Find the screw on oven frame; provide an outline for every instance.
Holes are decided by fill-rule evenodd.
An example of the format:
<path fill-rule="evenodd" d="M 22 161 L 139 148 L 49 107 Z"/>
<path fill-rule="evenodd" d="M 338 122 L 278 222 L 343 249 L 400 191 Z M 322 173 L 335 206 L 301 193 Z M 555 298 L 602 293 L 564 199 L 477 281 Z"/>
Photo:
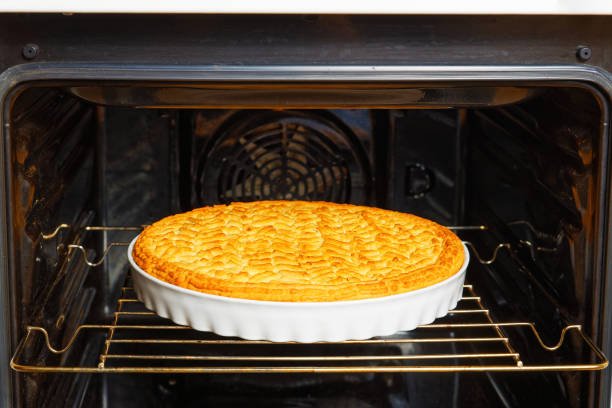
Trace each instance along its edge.
<path fill-rule="evenodd" d="M 592 50 L 590 47 L 586 46 L 579 46 L 576 51 L 576 56 L 580 61 L 585 62 L 589 60 L 592 56 Z"/>
<path fill-rule="evenodd" d="M 31 60 L 35 58 L 39 53 L 39 47 L 37 44 L 29 43 L 22 48 L 22 56 L 26 59 Z"/>

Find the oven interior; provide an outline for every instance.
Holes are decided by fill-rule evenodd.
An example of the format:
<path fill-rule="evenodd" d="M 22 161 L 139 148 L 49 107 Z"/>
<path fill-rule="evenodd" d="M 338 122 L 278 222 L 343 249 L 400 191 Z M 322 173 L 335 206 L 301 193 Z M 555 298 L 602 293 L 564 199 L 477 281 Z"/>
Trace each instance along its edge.
<path fill-rule="evenodd" d="M 324 200 L 369 205 L 414 213 L 449 226 L 486 226 L 486 230 L 458 230 L 460 237 L 473 243 L 483 260 L 496 257 L 489 265 L 473 262 L 466 276 L 495 320 L 534 322 L 545 344 L 555 344 L 567 324 L 578 324 L 600 346 L 604 340 L 604 208 L 607 150 L 605 130 L 608 108 L 595 89 L 582 84 L 406 84 L 390 86 L 258 84 L 193 85 L 97 82 L 93 83 L 33 83 L 16 90 L 7 106 L 6 143 L 11 338 L 14 351 L 28 324 L 47 328 L 52 345 L 66 345 L 80 324 L 111 322 L 129 272 L 124 247 L 108 244 L 132 239 L 140 227 L 170 214 L 209 204 L 270 199 Z M 338 407 L 530 406 L 546 400 L 548 406 L 587 406 L 604 378 L 599 371 L 505 372 L 476 372 L 276 374 L 231 373 L 225 374 L 120 374 L 61 373 L 11 374 L 14 402 L 26 406 L 229 406 Z M 30 359 L 70 366 L 96 365 L 108 333 L 83 331 L 63 355 L 52 355 L 39 337 L 24 354 Z M 570 336 L 553 359 L 589 357 L 584 344 Z M 316 355 L 341 346 L 314 344 L 301 349 L 307 355 Z M 375 352 L 411 353 L 409 346 L 380 344 Z M 217 345 L 228 355 L 240 355 L 246 344 Z M 526 347 L 520 351 L 537 361 L 546 352 Z M 358 345 L 335 353 L 372 353 Z M 84 226 L 137 227 L 133 229 L 94 230 Z M 513 334 L 514 344 L 528 343 L 520 334 Z M 131 353 L 128 342 L 122 353 Z M 281 345 L 273 353 L 284 354 Z"/>

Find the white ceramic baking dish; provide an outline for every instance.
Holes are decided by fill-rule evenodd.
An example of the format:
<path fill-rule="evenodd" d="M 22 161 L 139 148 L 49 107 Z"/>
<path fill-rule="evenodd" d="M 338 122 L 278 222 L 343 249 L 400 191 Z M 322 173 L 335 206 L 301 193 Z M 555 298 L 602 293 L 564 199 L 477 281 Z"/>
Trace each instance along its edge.
<path fill-rule="evenodd" d="M 462 295 L 462 289 L 470 254 L 464 244 L 465 262 L 456 274 L 445 280 L 429 287 L 397 295 L 361 300 L 322 302 L 284 302 L 252 300 L 211 295 L 176 286 L 160 280 L 148 274 L 133 261 L 132 252 L 137 236 L 128 246 L 128 257 L 133 269 L 134 288 L 138 297 L 150 310 L 181 325 L 186 325 L 201 331 L 209 331 L 225 336 L 233 336 L 254 340 L 309 342 L 354 340 L 389 335 L 401 331 L 411 330 L 420 325 L 428 324 L 455 308 Z"/>

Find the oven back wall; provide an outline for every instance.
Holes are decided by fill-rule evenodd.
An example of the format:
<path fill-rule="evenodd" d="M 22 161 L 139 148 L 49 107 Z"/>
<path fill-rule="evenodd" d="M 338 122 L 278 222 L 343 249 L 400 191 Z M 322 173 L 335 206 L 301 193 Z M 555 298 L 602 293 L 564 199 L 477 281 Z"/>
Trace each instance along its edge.
<path fill-rule="evenodd" d="M 20 114 L 19 106 L 31 107 L 28 101 L 44 101 L 58 94 L 52 91 L 48 97 L 35 88 L 22 95 L 23 100 L 15 108 L 15 146 L 14 154 L 22 160 L 16 163 L 13 173 L 29 175 L 28 170 L 36 170 L 39 159 L 44 166 L 58 162 L 60 169 L 63 160 L 43 160 L 39 154 L 53 154 L 53 146 L 61 152 L 81 145 L 85 153 L 75 153 L 77 157 L 94 156 L 97 170 L 92 172 L 91 162 L 82 161 L 83 168 L 72 172 L 57 172 L 53 165 L 38 176 L 47 181 L 62 181 L 65 186 L 74 184 L 87 200 L 80 211 L 84 216 L 65 218 L 58 218 L 51 215 L 40 216 L 34 220 L 42 219 L 48 222 L 43 231 L 51 231 L 56 223 L 66 222 L 71 223 L 74 218 L 83 218 L 86 214 L 93 213 L 95 222 L 110 225 L 134 225 L 150 222 L 169 213 L 190 208 L 192 204 L 199 205 L 199 201 L 192 202 L 189 189 L 186 199 L 180 200 L 182 185 L 192 186 L 197 178 L 200 159 L 210 160 L 209 155 L 201 153 L 215 150 L 203 148 L 200 142 L 216 140 L 215 134 L 224 135 L 228 132 L 212 129 L 204 123 L 214 118 L 213 113 L 234 118 L 231 122 L 241 128 L 242 118 L 253 116 L 268 119 L 269 113 L 278 118 L 279 111 L 250 111 L 237 115 L 233 113 L 191 111 L 135 109 L 116 107 L 98 107 L 94 109 L 69 96 L 64 96 L 65 105 L 60 103 L 57 111 L 62 112 L 73 105 L 80 107 L 91 117 L 95 111 L 96 124 L 92 133 L 64 131 L 53 137 L 36 129 L 56 129 L 52 126 L 38 126 L 31 130 L 27 118 L 52 121 L 54 116 L 35 111 L 33 116 Z M 325 376 L 314 378 L 293 377 L 290 388 L 288 379 L 271 380 L 264 383 L 256 378 L 233 378 L 231 384 L 224 384 L 228 377 L 200 377 L 196 380 L 187 376 L 170 377 L 112 376 L 94 376 L 87 395 L 88 401 L 97 404 L 99 396 L 103 396 L 116 403 L 126 402 L 136 388 L 143 390 L 138 395 L 144 404 L 153 401 L 161 401 L 162 394 L 166 400 L 162 403 L 171 405 L 173 401 L 193 398 L 203 386 L 209 387 L 206 401 L 226 402 L 232 389 L 244 387 L 249 390 L 249 399 L 258 397 L 264 401 L 270 390 L 283 390 L 295 400 L 304 395 L 316 395 L 331 401 L 332 397 L 325 397 L 326 392 L 333 388 L 336 392 L 333 401 L 349 401 L 361 400 L 373 405 L 382 403 L 382 397 L 378 400 L 371 400 L 372 394 L 381 395 L 399 400 L 418 401 L 418 407 L 437 406 L 446 402 L 461 406 L 469 406 L 477 400 L 480 405 L 491 406 L 497 402 L 500 394 L 505 399 L 513 401 L 511 405 L 520 406 L 522 402 L 533 402 L 533 395 L 526 393 L 517 393 L 515 386 L 524 389 L 536 381 L 540 386 L 540 396 L 545 395 L 558 406 L 580 406 L 582 397 L 588 393 L 587 374 L 571 374 L 567 376 L 552 374 L 513 375 L 499 374 L 486 376 L 430 375 L 375 375 L 356 378 L 350 376 L 331 379 Z M 525 116 L 524 120 L 536 129 L 542 129 L 542 134 L 530 135 L 514 127 L 515 122 L 505 120 L 497 127 L 484 126 L 481 122 L 488 123 L 481 118 L 504 117 L 521 111 L 520 106 L 481 110 L 471 110 L 466 117 L 471 119 L 465 128 L 470 131 L 471 143 L 477 145 L 469 153 L 475 157 L 468 181 L 468 187 L 475 192 L 474 201 L 491 201 L 490 207 L 494 207 L 497 211 L 504 210 L 503 197 L 498 197 L 499 180 L 507 180 L 492 172 L 481 174 L 480 170 L 485 162 L 492 168 L 490 161 L 497 163 L 500 171 L 511 174 L 515 171 L 543 171 L 544 182 L 561 182 L 559 189 L 568 190 L 563 177 L 544 177 L 549 174 L 565 174 L 564 167 L 547 166 L 530 169 L 537 163 L 556 163 L 557 154 L 570 154 L 573 163 L 579 155 L 573 149 L 577 147 L 569 141 L 574 139 L 559 135 L 559 131 L 542 126 L 550 119 L 559 116 L 546 110 L 536 109 L 538 104 L 532 101 L 534 117 Z M 384 120 L 383 113 L 388 115 L 387 121 L 392 122 L 399 117 L 404 122 L 402 126 L 389 125 L 387 131 L 394 135 L 379 131 L 374 136 L 374 127 L 369 123 L 372 112 L 365 110 L 361 112 L 335 111 L 335 116 L 344 118 L 344 125 L 337 126 L 352 129 L 352 135 L 360 134 L 360 146 L 369 146 L 388 143 L 393 139 L 393 147 L 373 149 L 368 156 L 377 150 L 378 156 L 374 153 L 373 162 L 383 162 L 386 156 L 394 159 L 385 161 L 391 166 L 393 161 L 405 164 L 386 173 L 401 173 L 407 165 L 411 167 L 415 159 L 420 159 L 438 180 L 451 169 L 456 167 L 447 157 L 454 157 L 461 148 L 465 135 L 458 134 L 458 116 L 463 116 L 459 110 L 377 111 L 378 120 Z M 91 289 L 101 289 L 96 301 L 88 303 L 95 309 L 100 309 L 113 303 L 112 297 L 126 272 L 125 258 L 119 250 L 109 254 L 108 262 L 104 262 L 101 267 L 89 269 L 89 275 L 94 279 L 83 293 L 93 294 Z M 56 376 L 50 375 L 47 382 L 40 383 L 44 387 L 37 387 L 41 377 L 26 377 L 28 386 L 23 388 L 23 395 L 31 399 L 37 389 L 43 390 L 38 401 L 44 401 L 49 407 L 54 403 L 61 405 L 67 398 L 63 390 L 70 390 L 75 394 L 69 394 L 70 401 L 80 401 L 84 387 L 84 376 Z M 513 305 L 516 298 L 529 299 L 529 306 L 523 312 L 528 314 L 534 309 L 540 307 L 539 327 L 550 326 L 550 342 L 558 333 L 561 328 L 552 326 L 550 318 L 556 312 L 550 310 L 551 304 L 538 288 L 532 288 L 527 284 L 523 287 L 529 291 L 524 297 L 516 296 L 515 290 L 505 288 L 506 299 L 502 299 L 505 305 Z M 586 99 L 577 99 L 587 115 L 584 126 L 577 124 L 575 118 L 570 121 L 568 114 L 565 123 L 570 127 L 577 137 L 582 135 L 586 140 L 576 145 L 582 148 L 581 152 L 598 138 L 598 117 L 601 113 L 589 94 L 585 92 Z M 433 201 L 449 205 L 449 210 L 455 208 L 453 202 L 455 194 L 447 194 L 448 184 L 439 195 L 434 192 L 438 183 L 434 183 L 432 192 L 426 191 L 421 198 L 412 197 L 407 201 L 384 201 L 385 195 L 377 203 L 383 206 L 389 205 L 398 209 L 419 212 L 429 209 L 430 205 L 419 205 L 431 192 Z M 594 308 L 588 299 L 579 299 L 577 309 L 570 320 L 588 323 L 588 309 Z M 549 97 L 557 101 L 559 106 L 553 106 L 548 99 L 541 99 L 539 104 L 554 110 L 572 105 L 566 97 L 550 92 Z M 411 189 L 419 184 L 403 182 L 389 184 L 389 197 L 406 197 L 406 183 Z M 551 205 L 551 198 L 543 199 L 538 194 L 532 206 L 540 202 L 545 209 L 556 209 L 549 214 L 552 221 L 557 222 L 560 216 L 556 205 Z M 443 139 L 435 141 L 446 148 L 438 153 L 427 143 L 420 143 L 432 130 Z M 424 395 L 419 389 L 426 389 L 425 384 L 438 384 L 433 387 L 454 391 L 432 398 Z M 509 276 L 508 271 L 516 266 L 503 253 L 506 265 L 500 266 L 497 274 L 502 277 Z M 64 177 L 64 173 L 75 174 L 90 174 L 90 179 L 74 183 Z M 515 320 L 521 311 L 497 305 L 493 310 L 508 311 L 509 316 L 504 320 Z M 58 269 L 64 278 L 60 285 L 76 276 L 73 264 L 70 269 Z M 541 137 L 556 139 L 556 135 L 562 141 L 570 143 L 566 148 L 560 149 L 548 141 L 544 142 Z M 540 154 L 551 153 L 552 160 L 533 160 L 524 152 L 532 152 Z M 514 221 L 518 207 L 513 205 L 509 214 L 503 214 L 503 223 Z M 517 154 L 515 144 L 519 145 L 524 160 L 508 164 L 508 158 Z M 596 167 L 589 166 L 577 169 L 588 178 L 597 173 Z M 567 384 L 566 389 L 577 390 L 584 384 L 584 393 L 573 393 L 559 392 L 559 384 Z M 58 142 L 71 135 L 79 139 L 82 143 L 69 143 L 65 145 Z M 32 228 L 18 229 L 24 216 L 17 212 L 15 218 L 17 228 L 21 234 Z M 41 203 L 54 195 L 44 190 L 38 196 Z M 50 315 L 45 326 L 53 326 L 57 320 L 57 315 Z M 32 182 L 19 179 L 14 181 L 16 186 L 28 186 Z M 474 224 L 483 222 L 481 213 L 472 214 Z M 24 201 L 23 207 L 29 211 L 35 201 Z M 64 199 L 69 203 L 75 200 L 72 194 L 65 194 Z M 593 225 L 593 218 L 585 217 L 584 225 Z M 595 142 L 590 150 L 596 153 L 601 149 Z M 491 143 L 502 143 L 503 147 L 487 148 Z M 41 275 L 48 278 L 57 272 L 53 270 Z M 591 205 L 595 200 L 591 198 L 579 201 Z M 584 273 L 575 275 L 583 285 Z M 312 120 L 312 115 L 321 116 L 322 112 L 308 112 Z M 28 283 L 26 274 L 17 281 Z M 302 117 L 293 112 L 283 112 L 294 117 Z M 75 156 L 60 152 L 59 157 L 70 157 Z M 519 218 L 528 217 L 529 213 L 518 213 Z M 549 228 L 556 231 L 559 225 L 553 223 Z M 596 190 L 588 190 L 586 196 L 592 196 Z M 90 183 L 93 172 L 97 178 L 94 183 Z M 462 200 L 463 191 L 461 187 L 457 194 Z M 460 156 L 459 161 L 465 167 L 465 159 Z M 543 302 L 534 305 L 533 297 Z M 492 217 L 492 225 L 501 223 Z M 531 220 L 537 228 L 539 219 Z M 27 267 L 17 265 L 18 272 Z M 60 332 L 54 343 L 60 343 Z M 210 202 L 217 202 L 222 198 L 216 197 Z M 548 274 L 556 275 L 554 267 Z M 586 209 L 583 213 L 590 214 L 592 210 Z M 228 401 L 236 402 L 237 398 L 232 397 Z M 385 177 L 378 176 L 377 179 L 385 181 Z M 48 245 L 50 251 L 54 250 L 53 245 Z M 568 270 L 578 270 L 569 265 Z M 562 303 L 572 303 L 564 298 Z M 35 134 L 28 139 L 24 135 Z M 447 223 L 453 219 L 441 219 Z M 74 386 L 70 385 L 73 380 L 77 380 Z M 579 211 L 570 211 L 570 216 Z M 593 227 L 584 227 L 591 232 Z M 233 146 L 228 146 L 229 150 L 235 150 Z M 598 184 L 592 180 L 589 185 Z M 36 231 L 31 237 L 38 237 Z M 489 242 L 484 248 L 491 248 Z M 76 257 L 78 261 L 82 263 L 82 258 Z M 89 348 L 95 351 L 97 345 Z M 22 140 L 31 141 L 26 145 Z M 570 271 L 568 278 L 574 277 Z M 529 293 L 537 293 L 529 298 Z M 225 145 L 228 139 L 222 138 Z M 215 187 L 212 192 L 220 191 Z M 375 196 L 371 190 L 369 196 Z M 587 159 L 591 156 L 582 154 Z M 69 191 L 76 191 L 73 186 Z M 447 142 L 455 140 L 456 144 Z M 471 204 L 469 208 L 478 207 Z M 501 241 L 506 237 L 498 237 Z M 558 201 L 553 196 L 552 201 Z M 219 185 L 214 181 L 213 186 Z M 53 388 L 46 385 L 53 384 Z M 390 403 L 386 398 L 385 403 Z"/>

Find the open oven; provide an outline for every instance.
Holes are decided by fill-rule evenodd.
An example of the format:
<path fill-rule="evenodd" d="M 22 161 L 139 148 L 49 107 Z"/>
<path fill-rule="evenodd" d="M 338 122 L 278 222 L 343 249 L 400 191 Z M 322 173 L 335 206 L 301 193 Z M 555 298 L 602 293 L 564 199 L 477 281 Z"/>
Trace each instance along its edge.
<path fill-rule="evenodd" d="M 610 403 L 607 361 L 612 337 L 611 312 L 610 123 L 612 84 L 612 24 L 609 18 L 563 17 L 505 17 L 189 16 L 73 16 L 1 15 L 0 55 L 1 177 L 0 296 L 2 303 L 0 349 L 2 406 L 158 406 L 349 406 L 353 407 L 606 406 Z M 147 310 L 133 295 L 125 245 L 146 225 L 164 216 L 204 205 L 264 199 L 303 199 L 362 204 L 415 213 L 453 228 L 470 248 L 472 258 L 461 302 L 448 316 L 413 331 L 370 340 L 311 344 L 272 343 L 221 337 L 174 324 Z"/>

